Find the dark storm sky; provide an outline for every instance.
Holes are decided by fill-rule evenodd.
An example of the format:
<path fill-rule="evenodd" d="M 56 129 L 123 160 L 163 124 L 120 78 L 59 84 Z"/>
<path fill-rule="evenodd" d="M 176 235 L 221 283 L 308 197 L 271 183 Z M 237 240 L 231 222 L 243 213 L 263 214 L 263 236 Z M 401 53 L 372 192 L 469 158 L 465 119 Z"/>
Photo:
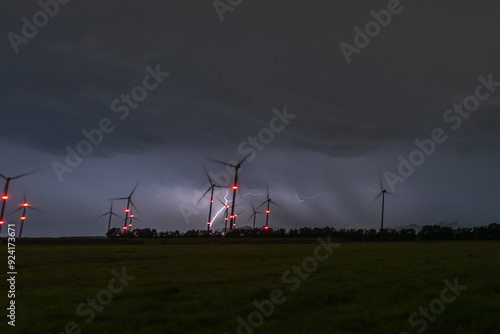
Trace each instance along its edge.
<path fill-rule="evenodd" d="M 37 2 L 7 0 L 0 14 L 2 36 L 0 96 L 2 117 L 0 173 L 11 176 L 42 168 L 40 172 L 12 182 L 6 212 L 14 210 L 26 188 L 29 202 L 46 213 L 31 212 L 22 235 L 33 236 L 102 235 L 106 230 L 107 219 L 93 219 L 109 209 L 108 198 L 127 196 L 137 182 L 142 181 L 133 197 L 142 221 L 135 226 L 169 230 L 204 229 L 208 211 L 206 200 L 194 207 L 207 183 L 202 164 L 214 175 L 226 169 L 203 158 L 240 161 L 251 148 L 248 136 L 257 137 L 261 149 L 241 169 L 240 225 L 245 225 L 251 210 L 248 203 L 261 204 L 268 183 L 275 206 L 269 221 L 272 227 L 321 226 L 379 228 L 380 201 L 370 204 L 379 191 L 379 174 L 398 175 L 399 155 L 407 159 L 417 147 L 413 141 L 429 139 L 434 129 L 441 128 L 446 138 L 404 182 L 395 183 L 394 196 L 386 199 L 386 226 L 458 221 L 462 225 L 478 225 L 498 221 L 500 122 L 500 87 L 478 88 L 484 99 L 465 117 L 446 110 L 476 94 L 480 76 L 500 83 L 499 2 L 457 1 L 401 1 L 390 21 L 353 53 L 349 64 L 340 47 L 342 41 L 355 47 L 355 26 L 364 31 L 367 23 L 375 20 L 372 14 L 388 8 L 388 1 L 242 1 L 220 17 L 211 1 L 70 1 L 44 22 Z M 103 119 L 108 119 L 113 129 L 77 166 L 57 177 L 53 166 L 66 164 L 67 147 L 75 148 L 85 137 L 81 131 L 98 128 Z M 129 108 L 120 98 L 142 84 L 148 67 L 170 73 L 135 106 Z M 23 39 L 23 17 L 33 23 L 33 14 L 41 23 L 37 33 L 12 47 L 13 33 Z M 286 125 L 272 119 L 284 110 L 290 115 Z M 121 216 L 125 202 L 117 202 L 114 207 Z M 18 221 L 18 215 L 7 216 L 7 222 Z M 216 195 L 223 199 L 225 191 L 220 189 Z M 212 227 L 221 228 L 220 220 Z"/>

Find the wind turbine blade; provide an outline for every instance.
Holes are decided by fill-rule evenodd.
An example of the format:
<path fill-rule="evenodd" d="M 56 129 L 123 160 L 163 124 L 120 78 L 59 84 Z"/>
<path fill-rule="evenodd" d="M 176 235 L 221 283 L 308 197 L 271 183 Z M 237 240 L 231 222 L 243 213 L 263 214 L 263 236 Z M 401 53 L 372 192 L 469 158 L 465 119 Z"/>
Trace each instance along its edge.
<path fill-rule="evenodd" d="M 208 180 L 209 180 L 211 186 L 212 185 L 214 184 L 207 170 L 205 165 L 203 165 L 204 170 Z"/>
<path fill-rule="evenodd" d="M 111 212 L 111 214 L 119 218 L 121 218 L 121 217 L 113 212 Z"/>
<path fill-rule="evenodd" d="M 23 207 L 19 207 L 21 208 L 16 209 L 10 213 L 8 214 L 11 215 L 14 213 L 23 209 Z"/>
<path fill-rule="evenodd" d="M 24 198 L 23 196 L 24 200 L 24 203 L 27 203 L 26 195 L 26 191 L 24 189 Z"/>
<path fill-rule="evenodd" d="M 383 185 L 381 176 L 379 176 L 379 178 L 380 190 L 383 191 L 384 189 L 383 190 Z"/>
<path fill-rule="evenodd" d="M 95 218 L 95 219 L 99 219 L 100 218 L 108 215 L 109 213 L 110 212 L 103 214 Z"/>
<path fill-rule="evenodd" d="M 251 205 L 253 213 L 255 214 L 256 211 L 254 206 L 252 202 L 251 201 Z"/>
<path fill-rule="evenodd" d="M 273 201 L 270 201 L 270 203 L 271 203 L 279 207 L 281 206 L 279 205 Z"/>
<path fill-rule="evenodd" d="M 267 199 L 269 200 L 270 195 L 269 194 L 269 185 L 267 185 Z"/>
<path fill-rule="evenodd" d="M 139 212 L 139 210 L 137 209 L 131 199 L 130 202 L 130 203 L 133 208 L 136 212 Z"/>
<path fill-rule="evenodd" d="M 199 203 L 206 195 L 212 188 L 212 187 L 208 188 L 207 190 L 201 197 L 198 201 L 195 206 L 197 206 Z"/>
<path fill-rule="evenodd" d="M 137 182 L 137 183 L 130 194 L 129 197 L 132 197 L 133 194 L 137 188 L 140 182 L 141 181 Z"/>
<path fill-rule="evenodd" d="M 214 160 L 216 159 L 206 158 L 205 156 L 205 159 L 207 159 L 217 163 L 221 164 L 235 168 L 236 166 L 233 165 L 222 161 Z"/>
<path fill-rule="evenodd" d="M 370 204 L 370 205 L 374 203 L 382 194 L 382 192 L 380 192 L 372 201 Z"/>
<path fill-rule="evenodd" d="M 31 174 L 41 171 L 41 169 L 37 170 L 23 174 L 10 178 L 12 179 L 17 179 L 28 175 Z"/>
<path fill-rule="evenodd" d="M 7 180 L 7 176 L 6 178 L 3 174 L 0 174 L 0 178 L 1 177 L 6 180 Z"/>
<path fill-rule="evenodd" d="M 261 204 L 258 206 L 257 205 L 257 210 L 259 208 L 268 202 L 267 200 L 265 201 Z"/>
<path fill-rule="evenodd" d="M 243 164 L 253 153 L 251 153 L 249 154 L 242 159 L 238 164 L 239 165 Z"/>
<path fill-rule="evenodd" d="M 222 205 L 226 206 L 226 205 L 222 200 L 217 197 L 217 199 Z"/>
<path fill-rule="evenodd" d="M 107 199 L 112 201 L 115 200 L 128 200 L 128 197 L 124 197 L 120 198 L 117 198 Z"/>
<path fill-rule="evenodd" d="M 30 206 L 26 208 L 30 209 L 40 212 L 45 212 L 41 210 L 33 207 L 31 206 Z"/>

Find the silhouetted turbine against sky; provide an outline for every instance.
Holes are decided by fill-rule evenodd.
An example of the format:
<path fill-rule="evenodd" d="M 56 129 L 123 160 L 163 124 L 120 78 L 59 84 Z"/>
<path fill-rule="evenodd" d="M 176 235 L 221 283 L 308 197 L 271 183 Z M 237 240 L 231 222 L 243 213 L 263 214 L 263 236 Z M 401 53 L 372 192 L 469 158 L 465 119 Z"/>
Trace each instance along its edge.
<path fill-rule="evenodd" d="M 232 229 L 232 227 L 234 223 L 234 210 L 235 206 L 236 192 L 238 188 L 238 171 L 241 166 L 245 160 L 246 161 L 251 155 L 252 154 L 249 154 L 239 162 L 235 165 L 228 163 L 208 158 L 207 159 L 215 162 L 221 164 L 231 167 L 235 169 L 235 175 L 234 182 L 232 187 L 233 191 L 233 196 L 231 209 L 230 224 L 230 232 Z"/>
<path fill-rule="evenodd" d="M 270 205 L 271 203 L 277 206 L 279 206 L 279 205 L 271 200 L 269 192 L 269 185 L 267 188 L 267 200 L 262 203 L 262 204 L 258 206 L 258 208 L 267 203 L 266 216 L 266 221 L 265 228 L 268 229 L 268 225 L 270 210 Z"/>
<path fill-rule="evenodd" d="M 381 195 L 382 197 L 382 202 L 381 221 L 381 230 L 383 229 L 384 215 L 385 197 L 386 193 L 388 195 L 394 195 L 387 191 L 383 186 L 382 179 L 380 178 L 379 182 L 381 191 L 375 198 L 372 202 L 372 203 L 376 201 Z"/>
<path fill-rule="evenodd" d="M 255 207 L 254 206 L 252 202 L 251 205 L 253 213 L 252 213 L 247 221 L 249 221 L 253 216 L 253 229 L 255 229 L 256 217 L 256 215 L 261 214 L 263 213 L 256 211 Z"/>
<path fill-rule="evenodd" d="M 108 225 L 107 232 L 109 232 L 111 224 L 112 217 L 113 215 L 119 218 L 121 217 L 117 215 L 117 214 L 113 212 L 113 200 L 111 200 L 111 203 L 109 212 L 107 212 L 95 218 L 97 219 L 107 215 L 109 215 Z"/>
<path fill-rule="evenodd" d="M 207 225 L 207 232 L 211 231 L 210 230 L 211 224 L 212 223 L 211 219 L 213 202 L 214 202 L 214 189 L 217 188 L 223 188 L 223 186 L 218 185 L 214 183 L 204 165 L 204 170 L 209 181 L 210 185 L 210 186 L 202 196 L 196 205 L 200 204 L 199 203 L 205 196 L 210 190 L 211 192 L 208 218 Z"/>
<path fill-rule="evenodd" d="M 4 223 L 4 214 L 6 201 L 7 201 L 9 197 L 8 194 L 8 190 L 11 179 L 12 180 L 18 179 L 33 173 L 40 171 L 41 170 L 38 170 L 30 172 L 27 173 L 12 177 L 7 177 L 1 174 L 0 173 L 0 177 L 1 177 L 6 180 L 6 183 L 4 188 L 4 192 L 2 196 L 2 206 L 0 214 L 0 231 L 1 233 L 1 228 Z"/>
<path fill-rule="evenodd" d="M 19 240 L 22 236 L 23 226 L 23 224 L 26 219 L 26 210 L 29 209 L 41 212 L 44 212 L 41 210 L 37 209 L 33 207 L 27 202 L 26 193 L 25 191 L 24 193 L 24 200 L 23 204 L 20 205 L 21 207 L 13 211 L 11 214 L 18 211 L 23 210 L 23 212 L 21 218 L 21 226 L 19 236 Z"/>
<path fill-rule="evenodd" d="M 241 211 L 240 212 L 235 214 L 233 218 L 234 218 L 233 220 L 233 224 L 234 224 L 233 228 L 236 228 L 236 223 L 237 217 L 243 213 L 244 211 L 245 210 Z"/>
<path fill-rule="evenodd" d="M 135 214 L 134 216 L 132 209 L 130 212 L 129 218 L 130 220 L 128 225 L 129 229 L 129 233 L 130 232 L 132 231 L 133 224 L 134 219 L 135 220 L 139 222 L 143 222 L 141 220 L 135 217 Z"/>
<path fill-rule="evenodd" d="M 130 210 L 130 206 L 131 206 L 137 211 L 138 211 L 131 199 L 139 183 L 139 181 L 135 186 L 132 191 L 128 197 L 116 198 L 110 200 L 127 200 L 127 206 L 125 211 L 125 215 L 123 231 L 125 232 L 127 229 L 128 218 Z"/>
<path fill-rule="evenodd" d="M 223 217 L 225 223 L 224 226 L 224 234 L 226 234 L 227 230 L 228 214 L 229 210 L 231 207 L 231 206 L 224 202 L 218 198 L 217 198 L 221 203 L 224 207 L 225 208 L 225 212 L 222 217 Z"/>

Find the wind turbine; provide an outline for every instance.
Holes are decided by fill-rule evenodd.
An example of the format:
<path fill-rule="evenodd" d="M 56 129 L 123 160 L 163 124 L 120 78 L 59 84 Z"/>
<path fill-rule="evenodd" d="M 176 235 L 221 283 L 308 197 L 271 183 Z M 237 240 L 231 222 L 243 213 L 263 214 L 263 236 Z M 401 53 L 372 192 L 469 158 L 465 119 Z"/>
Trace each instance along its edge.
<path fill-rule="evenodd" d="M 12 177 L 7 177 L 2 174 L 0 174 L 0 178 L 1 177 L 6 180 L 5 186 L 4 188 L 4 192 L 1 198 L 2 198 L 2 206 L 0 214 L 0 230 L 1 232 L 1 228 L 4 223 L 4 218 L 3 220 L 4 215 L 6 200 L 9 200 L 8 191 L 10 181 L 21 178 L 30 174 L 40 171 L 41 170 L 37 170 L 35 171 L 29 172 L 27 173 Z"/>
<path fill-rule="evenodd" d="M 225 223 L 224 230 L 224 234 L 226 234 L 227 230 L 227 223 L 229 218 L 228 217 L 229 208 L 231 208 L 231 206 L 225 203 L 221 200 L 218 198 L 217 198 L 225 208 L 225 213 L 223 215 Z"/>
<path fill-rule="evenodd" d="M 236 218 L 241 214 L 245 211 L 244 210 L 240 212 L 235 214 L 233 218 L 233 227 L 235 230 L 236 226 Z"/>
<path fill-rule="evenodd" d="M 41 212 L 44 212 L 31 206 L 27 201 L 26 196 L 26 192 L 24 192 L 24 200 L 23 204 L 20 205 L 21 207 L 13 211 L 12 213 L 16 212 L 20 210 L 23 210 L 22 217 L 20 218 L 21 220 L 21 226 L 19 236 L 18 238 L 21 239 L 22 235 L 23 228 L 23 224 L 26 219 L 26 210 L 29 209 Z"/>
<path fill-rule="evenodd" d="M 128 225 L 129 231 L 130 233 L 132 230 L 133 224 L 133 220 L 138 220 L 136 221 L 143 222 L 140 219 L 136 218 L 132 211 L 131 212 L 129 216 L 130 220 Z"/>
<path fill-rule="evenodd" d="M 107 212 L 95 218 L 98 219 L 104 216 L 109 215 L 108 226 L 107 232 L 108 231 L 109 233 L 112 217 L 113 215 L 119 218 L 120 218 L 117 214 L 113 212 L 113 201 L 112 199 L 109 212 Z"/>
<path fill-rule="evenodd" d="M 268 223 L 270 211 L 270 205 L 271 203 L 277 206 L 279 206 L 279 205 L 271 200 L 269 193 L 269 187 L 267 187 L 267 200 L 262 203 L 262 204 L 258 206 L 258 208 L 267 203 L 266 216 L 266 224 L 264 228 L 264 229 L 268 230 L 269 228 Z"/>
<path fill-rule="evenodd" d="M 127 229 L 127 223 L 130 210 L 130 206 L 131 206 L 137 211 L 138 211 L 133 203 L 131 198 L 135 191 L 139 183 L 139 181 L 135 186 L 132 191 L 129 195 L 128 197 L 116 198 L 110 200 L 127 200 L 127 206 L 125 212 L 125 217 L 123 229 L 124 233 Z"/>
<path fill-rule="evenodd" d="M 231 167 L 235 169 L 235 175 L 234 182 L 232 187 L 233 191 L 233 196 L 231 209 L 231 213 L 230 218 L 231 216 L 230 225 L 230 232 L 232 229 L 232 227 L 234 223 L 234 210 L 235 206 L 236 192 L 238 188 L 238 171 L 241 166 L 245 160 L 246 161 L 251 155 L 252 154 L 249 154 L 239 162 L 235 165 L 228 163 L 208 158 L 207 159 L 215 162 L 221 164 Z"/>
<path fill-rule="evenodd" d="M 200 204 L 199 203 L 205 196 L 210 190 L 211 192 L 210 202 L 209 209 L 209 214 L 207 224 L 207 233 L 211 232 L 210 231 L 211 223 L 212 208 L 214 201 L 214 189 L 217 188 L 223 188 L 223 186 L 220 186 L 214 183 L 204 165 L 204 168 L 205 172 L 210 184 L 210 186 L 203 195 L 197 203 L 196 205 Z"/>
<path fill-rule="evenodd" d="M 255 229 L 256 215 L 258 214 L 262 214 L 261 212 L 257 212 L 253 205 L 253 203 L 251 203 L 251 205 L 253 212 L 252 214 L 247 221 L 249 221 L 253 216 L 253 229 Z"/>
<path fill-rule="evenodd" d="M 372 203 L 376 201 L 381 195 L 382 197 L 382 202 L 381 221 L 381 226 L 380 230 L 382 231 L 383 230 L 384 214 L 385 198 L 385 194 L 394 196 L 394 195 L 386 190 L 383 186 L 382 180 L 381 178 L 379 179 L 380 189 L 381 191 L 375 198 L 372 202 Z"/>

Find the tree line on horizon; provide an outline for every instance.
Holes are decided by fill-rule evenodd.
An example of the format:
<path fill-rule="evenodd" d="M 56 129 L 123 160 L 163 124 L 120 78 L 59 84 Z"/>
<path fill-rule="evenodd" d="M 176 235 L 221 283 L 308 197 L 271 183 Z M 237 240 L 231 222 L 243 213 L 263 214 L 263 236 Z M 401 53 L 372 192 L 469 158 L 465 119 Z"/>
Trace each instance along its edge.
<path fill-rule="evenodd" d="M 236 238 L 251 237 L 307 238 L 330 237 L 346 241 L 408 241 L 431 240 L 500 240 L 500 224 L 496 223 L 491 223 L 487 226 L 465 227 L 460 227 L 454 228 L 449 226 L 433 225 L 425 225 L 418 231 L 412 228 L 385 228 L 381 230 L 373 229 L 345 229 L 347 228 L 338 229 L 331 227 L 303 227 L 299 229 L 293 229 L 287 230 L 283 228 L 274 230 L 270 228 L 266 230 L 262 229 L 237 229 L 225 234 L 221 231 L 211 231 L 208 234 L 206 230 L 189 230 L 185 232 L 175 231 L 171 231 L 159 232 L 155 229 L 146 228 L 133 230 L 124 234 L 119 228 L 111 228 L 106 235 L 109 238 L 213 238 L 232 237 Z"/>

